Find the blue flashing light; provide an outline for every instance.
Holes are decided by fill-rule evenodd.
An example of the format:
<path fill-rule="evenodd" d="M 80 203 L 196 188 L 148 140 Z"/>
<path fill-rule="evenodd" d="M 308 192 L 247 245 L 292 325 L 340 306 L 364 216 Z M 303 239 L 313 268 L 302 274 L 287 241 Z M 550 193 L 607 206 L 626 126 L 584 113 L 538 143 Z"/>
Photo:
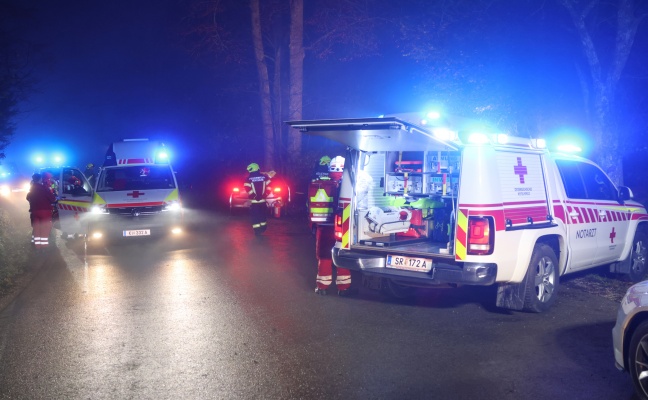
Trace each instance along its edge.
<path fill-rule="evenodd" d="M 488 135 L 485 134 L 480 132 L 475 132 L 468 135 L 468 142 L 474 144 L 486 144 L 490 142 Z"/>
<path fill-rule="evenodd" d="M 560 152 L 569 153 L 580 153 L 582 150 L 582 148 L 576 145 L 572 144 L 562 144 L 557 147 L 557 148 Z"/>
<path fill-rule="evenodd" d="M 426 116 L 427 118 L 435 120 L 439 119 L 441 117 L 441 113 L 437 111 L 431 111 L 426 114 Z"/>

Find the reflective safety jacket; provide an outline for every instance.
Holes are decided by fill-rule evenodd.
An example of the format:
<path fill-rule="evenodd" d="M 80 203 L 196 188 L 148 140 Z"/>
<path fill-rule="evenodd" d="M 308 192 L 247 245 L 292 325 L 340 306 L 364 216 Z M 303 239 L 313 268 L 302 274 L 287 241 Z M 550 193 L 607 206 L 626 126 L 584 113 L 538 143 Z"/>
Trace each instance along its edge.
<path fill-rule="evenodd" d="M 271 185 L 271 179 L 266 175 L 258 171 L 249 173 L 247 180 L 244 184 L 244 186 L 247 192 L 248 196 L 252 203 L 259 203 L 264 202 L 266 198 L 271 192 L 270 183 Z"/>

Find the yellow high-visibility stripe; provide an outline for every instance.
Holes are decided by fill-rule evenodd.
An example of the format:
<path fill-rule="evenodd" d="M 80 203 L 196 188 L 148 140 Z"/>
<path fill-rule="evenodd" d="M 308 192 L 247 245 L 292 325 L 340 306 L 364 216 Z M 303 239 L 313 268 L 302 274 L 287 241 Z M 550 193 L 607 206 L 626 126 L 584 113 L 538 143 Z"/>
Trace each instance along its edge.
<path fill-rule="evenodd" d="M 313 202 L 333 202 L 333 197 L 331 197 L 327 195 L 325 190 L 321 188 L 319 189 L 318 189 L 315 195 L 311 197 L 310 196 L 310 201 Z"/>
<path fill-rule="evenodd" d="M 345 222 L 349 220 L 351 211 L 351 207 L 349 203 L 344 207 L 342 215 L 342 224 L 344 230 L 344 226 Z M 350 233 L 348 230 L 341 233 L 343 233 L 341 243 L 343 248 L 348 248 L 349 246 L 349 239 Z"/>
<path fill-rule="evenodd" d="M 313 213 L 329 213 L 329 214 L 333 212 L 333 209 L 331 208 L 310 208 L 310 212 Z"/>
<path fill-rule="evenodd" d="M 165 199 L 165 201 L 174 201 L 179 199 L 179 195 L 178 190 L 176 187 Z"/>
<path fill-rule="evenodd" d="M 459 239 L 459 237 L 456 237 L 455 242 L 455 251 L 456 259 L 465 260 L 467 254 L 467 250 L 464 244 Z M 468 220 L 465 214 L 460 210 L 458 210 L 457 217 L 457 224 L 463 231 L 467 236 L 468 230 Z M 465 239 L 467 242 L 467 237 Z"/>
<path fill-rule="evenodd" d="M 93 204 L 106 204 L 106 201 L 100 196 L 95 192 L 93 199 Z"/>

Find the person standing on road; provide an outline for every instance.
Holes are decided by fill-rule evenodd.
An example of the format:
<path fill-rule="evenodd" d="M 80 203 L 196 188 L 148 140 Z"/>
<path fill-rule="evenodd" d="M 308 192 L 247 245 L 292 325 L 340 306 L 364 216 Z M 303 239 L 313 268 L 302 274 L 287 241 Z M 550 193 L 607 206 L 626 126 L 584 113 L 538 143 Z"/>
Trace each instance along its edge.
<path fill-rule="evenodd" d="M 271 192 L 270 186 L 271 180 L 269 176 L 260 172 L 260 166 L 256 163 L 252 163 L 247 166 L 248 176 L 244 186 L 251 202 L 250 211 L 252 226 L 256 235 L 260 235 L 267 229 L 267 211 L 266 198 Z"/>
<path fill-rule="evenodd" d="M 339 155 L 328 162 L 328 173 L 311 182 L 309 193 L 315 192 L 310 204 L 310 214 L 311 222 L 316 224 L 316 257 L 318 261 L 315 294 L 326 295 L 333 282 L 333 273 L 335 269 L 335 284 L 338 295 L 343 296 L 355 294 L 356 290 L 351 288 L 351 274 L 349 270 L 344 268 L 334 268 L 331 251 L 335 244 L 334 210 L 337 203 L 345 159 Z"/>
<path fill-rule="evenodd" d="M 51 190 L 43 185 L 43 180 L 41 174 L 33 174 L 33 183 L 26 197 L 30 205 L 31 216 L 33 221 L 34 239 L 34 244 L 38 252 L 42 251 L 48 248 L 49 244 L 49 237 L 52 226 L 52 205 L 57 200 Z"/>

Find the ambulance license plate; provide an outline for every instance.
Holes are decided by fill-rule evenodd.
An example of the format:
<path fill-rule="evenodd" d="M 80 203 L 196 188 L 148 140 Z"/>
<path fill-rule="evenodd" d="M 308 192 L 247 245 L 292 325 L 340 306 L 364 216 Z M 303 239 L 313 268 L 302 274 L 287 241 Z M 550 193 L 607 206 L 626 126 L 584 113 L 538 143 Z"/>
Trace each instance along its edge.
<path fill-rule="evenodd" d="M 431 259 L 418 258 L 414 257 L 409 257 L 393 255 L 387 255 L 386 263 L 386 267 L 390 268 L 413 271 L 425 272 L 429 272 L 431 269 L 433 264 Z"/>
<path fill-rule="evenodd" d="M 150 234 L 150 229 L 142 229 L 140 230 L 125 230 L 123 231 L 123 235 L 124 237 L 141 236 L 149 236 Z"/>

